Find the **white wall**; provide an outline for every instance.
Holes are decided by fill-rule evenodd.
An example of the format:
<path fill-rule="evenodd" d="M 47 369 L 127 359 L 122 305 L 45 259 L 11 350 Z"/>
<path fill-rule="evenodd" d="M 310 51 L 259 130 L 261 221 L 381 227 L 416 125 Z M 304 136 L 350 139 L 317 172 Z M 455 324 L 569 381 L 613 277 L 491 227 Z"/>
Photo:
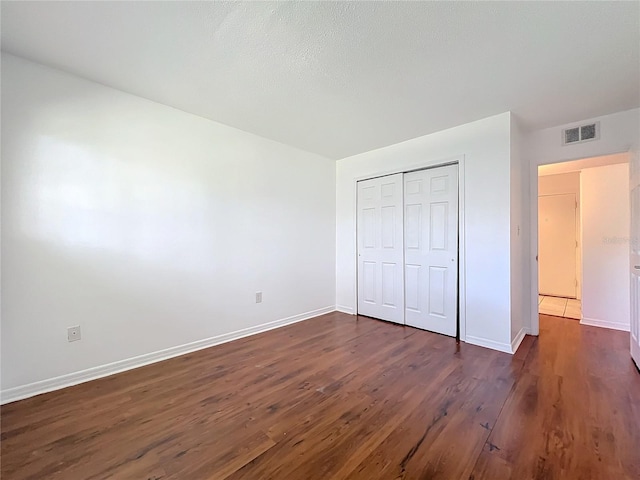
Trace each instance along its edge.
<path fill-rule="evenodd" d="M 629 110 L 555 127 L 539 130 L 531 133 L 526 137 L 527 149 L 527 157 L 539 165 L 606 155 L 623 152 L 627 152 L 638 136 L 640 129 L 640 108 Z M 600 123 L 600 136 L 598 140 L 564 146 L 562 142 L 562 130 L 576 126 L 596 122 Z"/>
<path fill-rule="evenodd" d="M 629 277 L 630 265 L 629 246 L 630 226 L 629 181 L 629 164 L 618 164 L 608 166 L 586 169 L 581 172 L 583 271 L 582 323 L 624 330 L 629 330 L 630 322 L 630 281 Z"/>
<path fill-rule="evenodd" d="M 530 265 L 528 257 L 529 243 L 529 170 L 524 153 L 523 135 L 519 123 L 512 114 L 511 119 L 511 139 L 510 144 L 511 166 L 511 198 L 510 202 L 511 208 L 510 218 L 511 226 L 510 230 L 511 258 L 511 333 L 512 351 L 516 350 L 526 333 L 529 333 L 529 321 L 531 305 L 529 293 L 530 289 Z"/>
<path fill-rule="evenodd" d="M 464 265 L 466 280 L 462 301 L 466 311 L 466 341 L 507 351 L 511 351 L 511 339 L 510 202 L 510 112 L 344 159 L 337 162 L 337 230 L 336 235 L 337 309 L 355 314 L 356 304 L 356 189 L 356 180 L 393 172 L 404 171 L 464 156 L 464 242 L 466 246 Z"/>
<path fill-rule="evenodd" d="M 556 195 L 565 194 L 575 194 L 578 205 L 577 209 L 576 228 L 576 239 L 579 241 L 576 249 L 576 278 L 578 282 L 577 289 L 577 298 L 581 300 L 581 266 L 582 260 L 580 234 L 581 229 L 580 220 L 581 215 L 580 210 L 580 172 L 572 172 L 563 174 L 538 176 L 538 196 Z M 548 265 L 544 268 L 553 268 L 555 265 Z M 544 267 L 540 264 L 540 268 Z"/>
<path fill-rule="evenodd" d="M 580 189 L 580 172 L 571 172 L 569 173 L 539 176 L 538 183 L 538 196 L 548 195 L 569 194 L 575 194 L 577 199 L 579 199 Z"/>
<path fill-rule="evenodd" d="M 262 329 L 268 322 L 293 320 L 331 310 L 335 307 L 335 162 L 5 54 L 2 60 L 2 399 L 14 398 L 182 351 L 176 347 L 198 341 L 190 349 L 233 336 L 233 332 Z M 68 344 L 66 328 L 75 324 L 82 327 L 82 341 Z M 170 351 L 126 362 L 120 361 L 166 349 Z M 263 291 L 264 303 L 255 305 L 255 292 Z"/>

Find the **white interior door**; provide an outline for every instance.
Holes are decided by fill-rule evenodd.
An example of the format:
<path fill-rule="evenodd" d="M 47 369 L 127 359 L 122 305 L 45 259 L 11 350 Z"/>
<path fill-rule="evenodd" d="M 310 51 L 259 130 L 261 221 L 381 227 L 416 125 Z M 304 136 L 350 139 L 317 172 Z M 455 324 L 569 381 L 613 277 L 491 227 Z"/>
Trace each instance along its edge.
<path fill-rule="evenodd" d="M 402 173 L 358 182 L 357 195 L 357 237 L 358 259 L 358 314 L 403 324 L 404 320 L 403 249 L 403 194 Z"/>
<path fill-rule="evenodd" d="M 455 337 L 457 330 L 458 237 L 458 165 L 449 166 L 407 173 L 404 178 L 405 202 L 405 321 L 407 325 Z"/>
<path fill-rule="evenodd" d="M 577 229 L 576 218 L 577 206 L 575 194 L 539 196 L 539 293 L 545 295 L 572 298 L 576 298 L 577 294 L 576 251 L 577 247 Z"/>
<path fill-rule="evenodd" d="M 631 349 L 631 354 L 637 366 L 640 368 L 640 158 L 637 151 L 632 153 L 631 158 L 631 180 L 630 184 L 631 212 L 631 257 L 630 261 L 631 269 Z"/>

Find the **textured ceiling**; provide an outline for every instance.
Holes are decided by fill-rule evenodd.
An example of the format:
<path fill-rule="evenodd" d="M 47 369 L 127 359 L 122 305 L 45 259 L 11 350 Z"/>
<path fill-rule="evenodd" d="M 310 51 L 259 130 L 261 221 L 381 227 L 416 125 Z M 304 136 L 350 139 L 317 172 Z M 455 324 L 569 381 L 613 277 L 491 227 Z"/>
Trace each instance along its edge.
<path fill-rule="evenodd" d="M 377 148 L 510 110 L 522 120 L 525 129 L 543 128 L 636 107 L 640 104 L 640 2 L 284 2 L 280 3 L 172 2 L 113 2 L 2 2 L 2 50 L 7 51 L 176 108 L 335 159 Z"/>

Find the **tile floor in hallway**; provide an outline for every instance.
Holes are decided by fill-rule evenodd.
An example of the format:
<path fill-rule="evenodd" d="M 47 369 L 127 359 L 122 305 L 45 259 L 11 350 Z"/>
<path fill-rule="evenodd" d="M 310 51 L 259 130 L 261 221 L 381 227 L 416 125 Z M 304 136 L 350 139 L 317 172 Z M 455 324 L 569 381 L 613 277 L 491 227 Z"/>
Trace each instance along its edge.
<path fill-rule="evenodd" d="M 539 313 L 549 315 L 581 320 L 581 301 L 578 299 L 572 299 L 557 297 L 539 295 Z"/>

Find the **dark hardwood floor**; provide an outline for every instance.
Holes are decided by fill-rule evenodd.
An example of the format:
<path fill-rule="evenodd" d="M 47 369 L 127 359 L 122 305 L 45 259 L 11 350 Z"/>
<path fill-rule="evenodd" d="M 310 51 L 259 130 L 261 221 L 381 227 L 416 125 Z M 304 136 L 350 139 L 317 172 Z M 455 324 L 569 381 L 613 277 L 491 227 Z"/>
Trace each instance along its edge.
<path fill-rule="evenodd" d="M 232 479 L 364 479 L 599 479 L 640 479 L 640 375 L 630 360 L 627 333 L 582 326 L 574 320 L 541 316 L 541 337 L 526 337 L 518 353 L 513 356 L 461 343 L 443 336 L 361 317 L 335 313 L 96 381 L 2 406 L 1 479 Z"/>

